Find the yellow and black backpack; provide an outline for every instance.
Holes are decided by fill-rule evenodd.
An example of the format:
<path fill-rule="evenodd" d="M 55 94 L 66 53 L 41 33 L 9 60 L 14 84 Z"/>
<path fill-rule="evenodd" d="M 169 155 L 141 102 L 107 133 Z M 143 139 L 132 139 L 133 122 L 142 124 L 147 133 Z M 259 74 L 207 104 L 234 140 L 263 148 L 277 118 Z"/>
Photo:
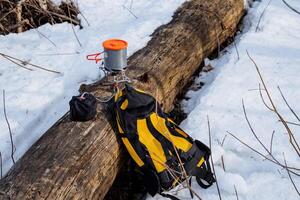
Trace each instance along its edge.
<path fill-rule="evenodd" d="M 198 183 L 201 187 L 206 188 L 212 185 L 215 181 L 209 162 L 210 149 L 200 141 L 194 140 L 169 118 L 161 109 L 154 97 L 142 91 L 135 89 L 127 84 L 123 90 L 119 90 L 115 96 L 115 108 L 116 120 L 120 137 L 130 155 L 138 166 L 143 175 L 144 183 L 148 193 L 153 196 L 157 193 L 165 195 L 163 192 L 170 189 L 187 178 L 186 175 L 190 177 L 195 176 Z"/>

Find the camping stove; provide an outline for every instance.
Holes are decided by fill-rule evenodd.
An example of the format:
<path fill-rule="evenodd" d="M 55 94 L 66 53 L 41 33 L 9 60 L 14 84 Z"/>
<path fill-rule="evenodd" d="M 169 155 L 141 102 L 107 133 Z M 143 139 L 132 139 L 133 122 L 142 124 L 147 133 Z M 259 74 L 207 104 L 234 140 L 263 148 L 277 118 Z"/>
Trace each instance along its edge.
<path fill-rule="evenodd" d="M 129 81 L 129 78 L 125 75 L 125 71 L 127 66 L 127 50 L 128 44 L 126 41 L 118 39 L 110 39 L 105 41 L 104 41 L 102 45 L 104 50 L 100 53 L 98 53 L 87 55 L 87 59 L 89 60 L 93 60 L 97 63 L 96 64 L 100 61 L 102 61 L 100 68 L 104 73 L 106 78 L 109 74 L 113 76 L 115 82 L 120 82 Z M 103 55 L 103 58 L 100 58 L 101 55 Z"/>
<path fill-rule="evenodd" d="M 104 72 L 104 79 L 101 84 L 107 85 L 111 85 L 118 88 L 118 84 L 121 83 L 131 82 L 131 80 L 127 77 L 125 73 L 127 66 L 127 50 L 128 44 L 126 41 L 118 39 L 111 39 L 104 41 L 102 44 L 103 47 L 103 51 L 99 53 L 91 54 L 86 56 L 87 60 L 93 60 L 98 64 L 101 60 L 100 70 Z"/>

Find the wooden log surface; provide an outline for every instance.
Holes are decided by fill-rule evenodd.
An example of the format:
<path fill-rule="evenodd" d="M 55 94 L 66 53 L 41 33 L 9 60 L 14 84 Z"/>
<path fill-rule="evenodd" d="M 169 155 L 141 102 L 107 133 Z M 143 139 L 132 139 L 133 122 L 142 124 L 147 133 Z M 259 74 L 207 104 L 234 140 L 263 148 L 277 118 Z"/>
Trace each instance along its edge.
<path fill-rule="evenodd" d="M 0 191 L 6 195 L 0 194 L 0 199 L 103 199 L 113 182 L 123 162 L 124 153 L 113 130 L 102 105 L 98 109 L 96 120 L 81 123 L 71 122 L 67 114 L 43 135 L 23 156 L 0 182 Z M 209 55 L 223 42 L 234 35 L 236 27 L 244 12 L 243 0 L 192 0 L 186 2 L 175 12 L 172 21 L 160 27 L 153 33 L 152 38 L 144 48 L 138 51 L 129 58 L 128 76 L 133 78 L 136 86 L 154 95 L 163 105 L 164 111 L 170 111 L 176 96 L 190 79 L 193 74 L 198 68 L 203 59 Z M 92 90 L 95 95 L 99 96 L 103 95 L 105 88 L 100 83 L 84 89 Z"/>

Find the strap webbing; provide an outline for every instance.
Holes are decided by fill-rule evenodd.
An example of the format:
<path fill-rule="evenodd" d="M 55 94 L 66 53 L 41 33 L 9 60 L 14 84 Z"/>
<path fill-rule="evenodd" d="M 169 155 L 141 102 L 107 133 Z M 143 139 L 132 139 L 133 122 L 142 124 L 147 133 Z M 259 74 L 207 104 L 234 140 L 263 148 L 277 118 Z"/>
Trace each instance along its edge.
<path fill-rule="evenodd" d="M 164 193 L 160 193 L 161 196 L 168 198 L 172 200 L 180 200 L 180 199 L 172 195 Z"/>

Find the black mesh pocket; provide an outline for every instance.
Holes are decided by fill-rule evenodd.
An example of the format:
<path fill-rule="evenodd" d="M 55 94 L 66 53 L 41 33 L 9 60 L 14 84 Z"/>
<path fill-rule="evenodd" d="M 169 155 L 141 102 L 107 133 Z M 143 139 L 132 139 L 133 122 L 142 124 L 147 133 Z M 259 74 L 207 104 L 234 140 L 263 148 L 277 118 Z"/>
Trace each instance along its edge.
<path fill-rule="evenodd" d="M 83 93 L 82 95 L 74 96 L 72 98 L 69 103 L 70 107 L 70 119 L 73 121 L 86 121 L 90 120 L 94 118 L 96 114 L 97 102 L 96 98 L 91 94 L 87 93 Z"/>

